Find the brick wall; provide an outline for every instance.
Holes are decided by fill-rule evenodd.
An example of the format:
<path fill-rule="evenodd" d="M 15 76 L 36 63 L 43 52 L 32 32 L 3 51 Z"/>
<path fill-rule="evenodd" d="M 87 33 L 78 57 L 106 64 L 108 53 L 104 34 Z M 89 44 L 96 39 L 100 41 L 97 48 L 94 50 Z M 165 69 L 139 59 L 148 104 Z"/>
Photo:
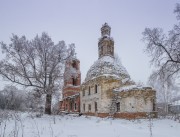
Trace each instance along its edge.
<path fill-rule="evenodd" d="M 135 113 L 116 113 L 114 114 L 114 118 L 131 119 L 146 118 L 148 117 L 146 116 L 148 116 L 146 112 L 137 112 Z M 109 113 L 92 113 L 88 112 L 90 113 L 83 113 L 83 115 L 94 116 L 101 117 L 102 118 L 109 117 Z M 153 118 L 157 118 L 157 112 L 151 112 Z"/>

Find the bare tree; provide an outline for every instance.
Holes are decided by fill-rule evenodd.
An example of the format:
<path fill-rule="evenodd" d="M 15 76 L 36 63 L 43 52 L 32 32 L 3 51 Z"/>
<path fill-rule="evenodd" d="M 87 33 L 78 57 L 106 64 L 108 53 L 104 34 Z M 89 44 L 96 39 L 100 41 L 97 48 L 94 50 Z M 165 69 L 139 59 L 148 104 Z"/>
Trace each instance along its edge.
<path fill-rule="evenodd" d="M 170 32 L 166 35 L 161 28 L 157 28 L 149 29 L 151 28 L 146 28 L 143 33 L 143 39 L 146 44 L 146 48 L 145 51 L 149 54 L 152 59 L 151 60 L 152 65 L 154 65 L 156 69 L 156 75 L 159 75 L 161 79 L 168 79 L 175 78 L 179 77 L 180 71 L 180 22 L 177 23 L 179 24 L 174 25 L 173 29 L 169 31 Z M 175 13 L 177 14 L 177 19 L 179 22 L 180 18 L 180 4 L 177 4 L 175 9 L 174 12 Z"/>
<path fill-rule="evenodd" d="M 10 81 L 31 89 L 35 90 L 41 94 L 46 94 L 45 113 L 47 114 L 51 114 L 51 108 L 52 96 L 53 92 L 59 90 L 61 82 L 62 82 L 64 66 L 65 61 L 73 56 L 75 47 L 73 43 L 67 47 L 64 41 L 60 41 L 58 44 L 54 44 L 54 43 L 48 35 L 47 33 L 42 33 L 41 37 L 37 35 L 33 40 L 27 40 L 25 36 L 19 37 L 17 35 L 13 35 L 11 39 L 11 44 L 8 45 L 1 42 L 2 50 L 6 57 L 0 61 L 0 74 L 6 79 Z"/>

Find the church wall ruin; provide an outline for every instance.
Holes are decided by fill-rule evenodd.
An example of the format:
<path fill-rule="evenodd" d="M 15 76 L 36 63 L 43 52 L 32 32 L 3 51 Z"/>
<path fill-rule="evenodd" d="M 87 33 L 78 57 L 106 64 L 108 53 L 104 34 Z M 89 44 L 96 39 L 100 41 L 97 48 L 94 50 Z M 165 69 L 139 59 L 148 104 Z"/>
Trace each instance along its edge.
<path fill-rule="evenodd" d="M 130 119 L 135 118 L 142 118 L 147 117 L 147 113 L 154 113 L 154 117 L 156 117 L 155 107 L 156 93 L 153 89 L 149 87 L 145 87 L 137 85 L 131 79 L 127 71 L 123 66 L 118 58 L 114 54 L 114 40 L 110 35 L 111 31 L 111 27 L 106 23 L 101 27 L 101 36 L 98 42 L 98 60 L 92 65 L 87 73 L 85 80 L 81 85 L 80 83 L 81 79 L 80 66 L 80 61 L 76 59 L 76 60 L 67 64 L 65 72 L 69 73 L 70 69 L 72 73 L 70 79 L 64 79 L 65 83 L 63 91 L 63 97 L 64 101 L 61 101 L 61 109 L 63 109 L 67 112 L 74 112 L 74 110 L 70 108 L 72 101 L 79 103 L 78 106 L 80 105 L 80 110 L 78 109 L 79 113 L 81 113 L 85 115 L 89 115 L 102 117 L 106 117 L 108 116 L 118 118 L 126 118 Z M 74 77 L 73 72 L 74 68 L 77 72 L 79 77 Z"/>

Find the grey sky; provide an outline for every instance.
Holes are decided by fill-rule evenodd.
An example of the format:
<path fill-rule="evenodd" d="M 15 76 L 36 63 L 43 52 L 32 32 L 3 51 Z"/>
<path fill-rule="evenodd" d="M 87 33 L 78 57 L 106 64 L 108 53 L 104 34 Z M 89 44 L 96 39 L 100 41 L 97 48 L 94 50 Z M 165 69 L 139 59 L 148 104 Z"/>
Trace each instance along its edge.
<path fill-rule="evenodd" d="M 131 76 L 131 78 L 137 82 L 140 81 L 146 83 L 147 79 L 151 72 L 149 61 L 149 59 L 145 53 L 143 53 L 144 43 L 141 41 L 142 37 L 142 33 L 145 27 L 162 27 L 166 31 L 170 30 L 176 22 L 175 16 L 173 13 L 174 8 L 178 0 L 63 0 L 0 0 L 0 41 L 4 41 L 6 43 L 10 43 L 10 38 L 12 33 L 19 35 L 24 35 L 29 39 L 33 38 L 36 34 L 40 34 L 44 31 L 50 35 L 55 43 L 61 40 L 65 40 L 66 44 L 75 43 L 76 47 L 77 57 L 80 59 L 81 63 L 82 81 L 84 78 L 89 68 L 98 57 L 97 45 L 100 34 L 100 29 L 103 23 L 107 22 L 111 27 L 111 35 L 114 39 L 115 43 L 115 51 L 120 57 L 123 65 L 124 65 Z M 1 79 L 0 89 L 3 89 L 3 83 Z"/>

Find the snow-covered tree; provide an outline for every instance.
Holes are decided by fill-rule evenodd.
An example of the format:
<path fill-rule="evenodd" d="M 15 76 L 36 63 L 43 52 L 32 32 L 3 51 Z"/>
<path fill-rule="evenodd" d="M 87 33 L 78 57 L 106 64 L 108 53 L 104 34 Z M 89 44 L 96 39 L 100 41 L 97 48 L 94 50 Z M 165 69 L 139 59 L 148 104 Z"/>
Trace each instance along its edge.
<path fill-rule="evenodd" d="M 152 28 L 146 28 L 143 33 L 143 40 L 145 41 L 146 45 L 145 51 L 149 54 L 152 59 L 151 60 L 152 65 L 154 65 L 156 69 L 156 74 L 159 75 L 159 78 L 168 80 L 166 79 L 178 78 L 180 75 L 180 21 L 180 4 L 177 4 L 175 9 L 174 12 L 177 16 L 178 23 L 169 31 L 168 35 L 165 34 L 161 28 L 156 28 L 150 29 Z"/>
<path fill-rule="evenodd" d="M 150 85 L 154 88 L 156 89 L 157 97 L 156 95 L 157 99 L 157 103 L 164 104 L 164 110 L 167 114 L 168 110 L 168 104 L 170 104 L 173 98 L 176 96 L 179 89 L 179 88 L 176 83 L 175 79 L 169 78 L 170 79 L 166 79 L 164 78 L 163 80 L 162 76 L 156 74 L 158 73 L 156 71 L 152 73 L 149 78 L 148 83 Z"/>
<path fill-rule="evenodd" d="M 45 113 L 47 114 L 51 114 L 51 110 L 52 94 L 56 91 L 60 89 L 61 80 L 63 79 L 64 65 L 65 61 L 74 55 L 74 51 L 75 47 L 73 43 L 67 47 L 64 41 L 61 41 L 57 44 L 55 44 L 47 33 L 42 33 L 41 37 L 37 35 L 33 40 L 27 40 L 25 36 L 19 37 L 17 35 L 13 35 L 11 39 L 11 43 L 8 45 L 1 42 L 2 50 L 6 57 L 0 61 L 0 74 L 6 79 L 14 83 L 16 83 L 39 93 L 40 94 L 46 94 Z"/>
<path fill-rule="evenodd" d="M 20 90 L 14 86 L 5 86 L 5 88 L 4 89 L 0 91 L 0 108 L 3 109 L 19 110 L 23 110 L 26 109 L 26 93 L 25 93 L 21 90 Z"/>

